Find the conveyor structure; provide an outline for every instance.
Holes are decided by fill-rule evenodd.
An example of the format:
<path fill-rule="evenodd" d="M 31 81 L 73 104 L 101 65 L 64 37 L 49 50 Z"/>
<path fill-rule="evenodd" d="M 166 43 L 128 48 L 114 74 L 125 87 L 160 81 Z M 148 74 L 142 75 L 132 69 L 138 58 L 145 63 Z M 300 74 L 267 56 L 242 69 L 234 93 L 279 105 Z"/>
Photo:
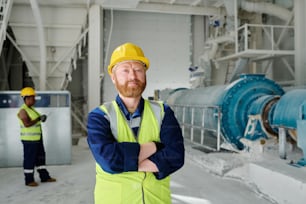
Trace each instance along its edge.
<path fill-rule="evenodd" d="M 253 141 L 264 138 L 277 137 L 285 137 L 292 138 L 297 141 L 297 145 L 304 151 L 304 157 L 299 161 L 301 165 L 306 165 L 304 158 L 306 158 L 306 89 L 293 89 L 289 91 L 285 91 L 280 85 L 260 74 L 242 74 L 239 79 L 228 85 L 224 85 L 205 87 L 200 87 L 192 89 L 177 89 L 167 94 L 162 100 L 166 101 L 169 105 L 187 106 L 217 106 L 221 112 L 221 134 L 226 141 L 239 150 L 243 150 L 245 146 L 241 139 L 244 138 Z M 216 117 L 211 117 L 211 113 L 206 119 L 205 126 L 216 130 Z M 186 120 L 190 119 L 190 112 L 185 116 Z M 199 119 L 202 116 L 196 116 L 195 120 Z M 281 158 L 286 156 L 280 153 Z M 287 134 L 282 134 L 284 132 Z"/>

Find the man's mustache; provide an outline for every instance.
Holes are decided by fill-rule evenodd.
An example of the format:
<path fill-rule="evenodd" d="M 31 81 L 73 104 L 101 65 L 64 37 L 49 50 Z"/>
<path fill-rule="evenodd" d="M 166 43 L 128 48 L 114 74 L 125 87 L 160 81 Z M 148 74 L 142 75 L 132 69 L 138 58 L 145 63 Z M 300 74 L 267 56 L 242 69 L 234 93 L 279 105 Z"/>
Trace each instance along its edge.
<path fill-rule="evenodd" d="M 132 82 L 133 83 L 138 83 L 136 84 L 142 83 L 142 82 L 136 79 L 134 80 L 129 80 L 128 83 Z"/>

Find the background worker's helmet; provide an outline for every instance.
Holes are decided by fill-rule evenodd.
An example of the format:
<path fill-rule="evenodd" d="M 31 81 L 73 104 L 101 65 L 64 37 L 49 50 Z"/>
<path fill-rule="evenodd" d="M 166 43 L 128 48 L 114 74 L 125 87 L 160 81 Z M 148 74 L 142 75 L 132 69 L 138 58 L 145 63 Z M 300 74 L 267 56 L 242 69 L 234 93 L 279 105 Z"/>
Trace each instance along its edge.
<path fill-rule="evenodd" d="M 145 57 L 143 52 L 141 48 L 134 44 L 130 43 L 125 43 L 116 48 L 113 52 L 111 57 L 109 66 L 108 67 L 108 73 L 111 74 L 112 72 L 112 68 L 118 63 L 123 61 L 134 60 L 143 62 L 145 65 L 145 67 L 146 71 L 149 67 L 149 62 L 148 58 Z"/>
<path fill-rule="evenodd" d="M 26 87 L 22 89 L 21 92 L 21 97 L 31 96 L 35 96 L 36 95 L 35 90 L 31 87 Z"/>

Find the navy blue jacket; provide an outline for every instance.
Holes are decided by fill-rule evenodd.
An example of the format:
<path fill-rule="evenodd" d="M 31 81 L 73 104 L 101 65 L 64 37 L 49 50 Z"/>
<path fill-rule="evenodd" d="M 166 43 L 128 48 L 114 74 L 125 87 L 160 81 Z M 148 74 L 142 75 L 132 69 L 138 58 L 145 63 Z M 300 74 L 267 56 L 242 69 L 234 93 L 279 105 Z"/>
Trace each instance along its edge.
<path fill-rule="evenodd" d="M 110 127 L 110 123 L 105 114 L 99 107 L 97 107 L 89 113 L 87 126 L 88 130 L 88 135 L 87 139 L 89 146 L 96 161 L 105 171 L 112 174 L 138 170 L 138 157 L 140 149 L 139 143 L 131 142 L 124 142 L 118 143 L 112 134 Z M 168 105 L 164 104 L 165 115 L 161 124 L 160 139 L 164 146 L 165 147 L 148 158 L 154 163 L 155 163 L 159 170 L 155 175 L 158 180 L 166 177 L 183 166 L 184 162 L 184 142 L 181 130 L 172 110 Z M 144 99 L 142 98 L 134 114 L 129 113 L 119 96 L 117 96 L 116 101 L 128 121 L 137 118 L 141 117 L 144 107 Z M 134 134 L 137 135 L 138 127 L 132 127 Z"/>

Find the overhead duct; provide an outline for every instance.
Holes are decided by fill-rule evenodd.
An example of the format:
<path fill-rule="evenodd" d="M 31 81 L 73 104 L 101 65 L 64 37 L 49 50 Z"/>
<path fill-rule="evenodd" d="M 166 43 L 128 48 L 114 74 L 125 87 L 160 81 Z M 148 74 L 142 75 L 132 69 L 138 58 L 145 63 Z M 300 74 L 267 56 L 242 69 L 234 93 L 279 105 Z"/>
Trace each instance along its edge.
<path fill-rule="evenodd" d="M 287 9 L 275 4 L 263 2 L 252 2 L 241 0 L 237 0 L 238 2 L 238 7 L 249 12 L 264 13 L 268 14 L 269 15 L 274 16 L 286 21 L 291 18 L 291 11 L 290 11 Z M 232 1 L 224 0 L 224 4 L 226 8 L 227 14 L 229 16 L 234 16 L 235 12 L 235 5 Z"/>
<path fill-rule="evenodd" d="M 291 11 L 288 10 L 275 4 L 268 3 L 262 2 L 255 2 L 241 1 L 240 8 L 249 12 L 264 13 L 265 13 L 269 15 L 277 17 L 285 21 L 288 21 L 291 17 L 292 16 Z"/>

